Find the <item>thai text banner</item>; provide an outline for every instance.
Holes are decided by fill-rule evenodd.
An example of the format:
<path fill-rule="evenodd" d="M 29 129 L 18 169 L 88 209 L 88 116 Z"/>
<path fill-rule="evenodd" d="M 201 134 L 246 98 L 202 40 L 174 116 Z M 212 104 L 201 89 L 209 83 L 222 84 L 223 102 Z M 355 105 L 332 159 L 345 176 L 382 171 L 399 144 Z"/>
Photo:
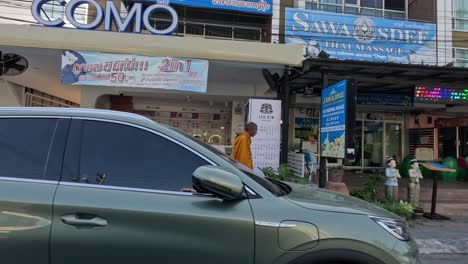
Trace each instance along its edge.
<path fill-rule="evenodd" d="M 198 7 L 212 9 L 223 9 L 243 12 L 265 14 L 270 15 L 272 14 L 273 6 L 272 0 L 158 0 L 139 0 L 139 2 L 159 2 L 167 4 L 176 4 L 180 5 Z"/>
<path fill-rule="evenodd" d="M 205 93 L 207 89 L 208 69 L 208 61 L 204 60 L 183 59 L 168 57 L 151 57 L 135 55 L 115 54 L 100 53 L 96 52 L 72 51 L 68 50 L 62 52 L 62 71 L 61 80 L 63 84 L 104 86 L 114 86 L 169 89 Z"/>
<path fill-rule="evenodd" d="M 437 63 L 436 28 L 436 24 L 360 16 L 302 9 L 286 8 L 286 44 L 300 44 L 305 46 L 304 51 L 304 57 L 317 57 L 320 52 L 324 51 L 329 54 L 331 58 L 374 61 L 379 62 L 387 62 L 435 65 Z"/>
<path fill-rule="evenodd" d="M 336 158 L 345 158 L 345 142 L 346 120 L 346 95 L 347 81 L 343 80 L 322 90 L 322 103 L 320 137 L 321 155 L 325 157 Z"/>

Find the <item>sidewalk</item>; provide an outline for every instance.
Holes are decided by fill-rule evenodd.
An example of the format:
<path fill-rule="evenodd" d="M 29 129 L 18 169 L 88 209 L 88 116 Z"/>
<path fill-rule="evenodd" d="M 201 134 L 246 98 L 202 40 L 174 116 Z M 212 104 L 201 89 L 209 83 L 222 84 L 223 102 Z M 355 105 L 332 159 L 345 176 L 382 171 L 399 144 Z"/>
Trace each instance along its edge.
<path fill-rule="evenodd" d="M 456 263 L 464 264 L 468 263 L 468 216 L 450 216 L 452 220 L 442 221 L 436 221 L 423 218 L 423 219 L 410 221 L 411 233 L 419 247 L 422 264 L 458 264 Z"/>

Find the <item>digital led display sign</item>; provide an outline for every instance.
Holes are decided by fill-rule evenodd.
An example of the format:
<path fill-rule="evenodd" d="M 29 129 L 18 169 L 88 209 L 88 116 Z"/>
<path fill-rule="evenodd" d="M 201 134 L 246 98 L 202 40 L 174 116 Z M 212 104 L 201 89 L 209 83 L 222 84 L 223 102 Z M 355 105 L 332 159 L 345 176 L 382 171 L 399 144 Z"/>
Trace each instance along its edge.
<path fill-rule="evenodd" d="M 415 89 L 414 103 L 436 103 L 457 104 L 468 104 L 468 89 L 449 88 L 443 87 L 434 87 L 416 86 Z"/>

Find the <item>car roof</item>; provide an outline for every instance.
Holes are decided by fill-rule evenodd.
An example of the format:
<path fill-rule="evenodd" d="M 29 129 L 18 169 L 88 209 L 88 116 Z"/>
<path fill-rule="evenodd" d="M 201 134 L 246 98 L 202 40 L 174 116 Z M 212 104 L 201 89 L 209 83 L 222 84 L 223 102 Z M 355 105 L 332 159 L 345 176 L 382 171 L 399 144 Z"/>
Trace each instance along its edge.
<path fill-rule="evenodd" d="M 161 126 L 145 117 L 132 113 L 108 110 L 83 108 L 43 107 L 0 107 L 0 116 L 25 116 L 38 117 L 43 116 L 50 117 L 48 116 L 61 117 L 79 117 L 99 119 L 104 119 L 117 121 L 131 123 L 148 127 Z"/>

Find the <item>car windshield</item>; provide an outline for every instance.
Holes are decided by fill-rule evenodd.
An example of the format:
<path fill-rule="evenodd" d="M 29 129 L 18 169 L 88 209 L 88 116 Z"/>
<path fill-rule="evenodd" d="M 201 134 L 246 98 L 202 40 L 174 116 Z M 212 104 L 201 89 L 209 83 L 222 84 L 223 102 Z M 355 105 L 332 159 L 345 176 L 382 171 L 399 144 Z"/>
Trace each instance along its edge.
<path fill-rule="evenodd" d="M 246 175 L 276 196 L 283 196 L 289 194 L 291 191 L 291 187 L 285 183 L 275 180 L 265 178 L 265 176 L 258 172 L 250 169 L 219 150 L 208 144 L 202 141 L 197 140 L 181 131 L 163 124 L 167 128 L 179 134 L 205 148 L 216 154 L 240 170 Z"/>

